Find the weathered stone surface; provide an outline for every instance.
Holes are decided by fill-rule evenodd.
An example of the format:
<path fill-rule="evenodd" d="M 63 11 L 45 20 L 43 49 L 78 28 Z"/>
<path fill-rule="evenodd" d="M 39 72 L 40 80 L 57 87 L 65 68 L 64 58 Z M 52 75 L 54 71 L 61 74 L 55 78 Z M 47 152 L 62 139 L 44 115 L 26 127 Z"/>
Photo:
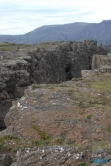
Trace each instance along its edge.
<path fill-rule="evenodd" d="M 106 75 L 108 75 L 108 73 L 111 73 L 111 57 L 109 56 L 94 54 L 92 58 L 92 70 L 82 70 L 81 72 L 82 78 L 86 80 L 93 81 L 100 79 L 101 79 L 100 77 L 103 73 L 103 77 Z"/>
<path fill-rule="evenodd" d="M 98 55 L 94 55 L 92 59 L 92 70 L 104 67 L 110 67 L 111 65 L 111 57 L 109 56 Z"/>
<path fill-rule="evenodd" d="M 66 166 L 73 166 L 83 164 L 84 162 L 88 164 L 88 166 L 110 166 L 111 162 L 111 159 L 109 159 L 108 158 L 109 153 L 107 151 L 103 150 L 99 154 L 96 152 L 94 152 L 90 154 L 88 150 L 82 151 L 84 150 L 79 151 L 69 146 L 46 146 L 48 147 L 38 148 L 30 148 L 19 150 L 17 153 L 17 162 L 12 164 L 11 166 L 29 166 L 27 165 L 34 166 L 44 166 L 42 165 L 49 166 L 61 166 L 59 165 Z M 93 161 L 95 158 L 98 159 L 108 159 L 108 161 L 108 163 L 104 164 L 106 163 L 101 164 L 93 163 Z M 104 153 L 104 157 L 103 155 Z M 101 154 L 101 158 L 100 156 Z M 88 160 L 89 158 L 89 162 Z"/>

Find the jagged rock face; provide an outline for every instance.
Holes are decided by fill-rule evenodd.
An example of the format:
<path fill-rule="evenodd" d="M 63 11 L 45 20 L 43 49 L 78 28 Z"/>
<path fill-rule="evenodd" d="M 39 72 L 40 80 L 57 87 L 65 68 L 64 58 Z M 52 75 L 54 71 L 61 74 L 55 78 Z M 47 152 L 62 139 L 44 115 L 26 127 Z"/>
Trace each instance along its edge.
<path fill-rule="evenodd" d="M 91 69 L 92 57 L 94 53 L 98 53 L 97 44 L 97 42 L 93 41 L 86 41 L 82 42 L 67 42 L 43 43 L 42 47 L 41 44 L 36 46 L 32 49 L 28 55 L 28 51 L 24 52 L 18 51 L 14 53 L 15 52 L 11 52 L 3 53 L 5 52 L 0 52 L 0 59 L 1 57 L 0 64 L 0 128 L 6 127 L 5 126 L 3 120 L 11 105 L 12 101 L 23 96 L 24 90 L 27 86 L 33 83 L 59 83 L 65 81 L 70 80 L 74 77 L 81 77 L 81 70 L 85 69 L 86 70 Z M 103 51 L 103 55 L 105 53 L 104 49 L 100 49 Z"/>
<path fill-rule="evenodd" d="M 0 128 L 4 128 L 5 126 L 3 120 L 6 114 L 9 110 L 9 108 L 12 104 L 12 100 L 17 99 L 15 98 L 20 98 L 24 93 L 24 88 L 28 86 L 30 83 L 30 79 L 28 71 L 28 69 L 30 65 L 27 61 L 22 58 L 21 59 L 15 58 L 13 59 L 6 59 L 8 60 L 2 59 L 0 62 Z"/>
<path fill-rule="evenodd" d="M 85 41 L 83 42 L 63 42 L 51 49 L 50 47 L 47 49 L 37 49 L 35 52 L 31 53 L 32 61 L 32 76 L 36 83 L 59 83 L 65 81 L 70 80 L 74 77 L 81 77 L 81 70 L 84 69 L 91 69 L 91 65 L 92 59 L 93 54 L 97 52 L 97 43 L 93 41 L 87 42 L 89 41 Z"/>

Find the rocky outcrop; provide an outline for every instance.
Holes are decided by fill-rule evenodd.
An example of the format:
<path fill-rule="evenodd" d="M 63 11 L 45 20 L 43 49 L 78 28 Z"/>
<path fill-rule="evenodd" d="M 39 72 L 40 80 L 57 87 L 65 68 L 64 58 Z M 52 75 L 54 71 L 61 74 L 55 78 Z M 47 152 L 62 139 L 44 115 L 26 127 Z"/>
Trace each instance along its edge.
<path fill-rule="evenodd" d="M 19 69 L 20 74 L 27 72 L 23 75 L 22 79 L 17 80 L 18 77 L 16 68 L 14 71 L 10 67 L 14 65 L 11 65 L 8 69 L 8 65 L 2 66 L 2 69 L 7 69 L 13 73 L 10 78 L 8 83 L 13 84 L 7 84 L 2 87 L 5 92 L 6 100 L 9 98 L 9 100 L 14 98 L 14 96 L 9 96 L 8 90 L 11 87 L 15 87 L 13 92 L 15 92 L 16 87 L 12 82 L 16 82 L 17 88 L 25 89 L 24 95 L 23 97 L 12 102 L 12 106 L 6 116 L 4 121 L 7 128 L 0 133 L 0 152 L 15 152 L 20 149 L 17 154 L 17 162 L 12 164 L 12 166 L 26 166 L 30 165 L 35 166 L 39 164 L 40 166 L 45 165 L 62 165 L 66 166 L 76 164 L 86 161 L 89 161 L 88 155 L 84 160 L 84 156 L 79 151 L 79 153 L 72 148 L 70 146 L 83 147 L 90 150 L 102 146 L 107 148 L 111 146 L 111 142 L 110 140 L 111 134 L 110 130 L 111 123 L 110 116 L 111 96 L 110 90 L 104 87 L 104 94 L 102 89 L 97 90 L 93 84 L 93 83 L 81 78 L 73 78 L 70 82 L 69 80 L 73 77 L 66 77 L 68 72 L 63 72 L 64 77 L 59 75 L 59 80 L 63 81 L 64 79 L 69 81 L 60 84 L 36 84 L 32 82 L 44 83 L 45 82 L 50 83 L 51 77 L 54 83 L 56 79 L 51 73 L 48 67 L 52 66 L 51 67 L 51 71 L 56 71 L 56 61 L 56 57 L 52 50 L 57 50 L 58 49 L 57 45 L 54 45 L 49 49 L 39 47 L 34 51 L 30 53 L 30 56 L 25 57 L 25 56 L 19 59 Z M 66 65 L 69 58 L 65 58 L 63 53 L 58 56 L 57 66 L 60 66 L 60 70 L 62 71 L 61 62 L 60 57 L 64 57 L 65 65 L 63 65 L 63 70 Z M 111 75 L 109 72 L 108 75 L 104 75 L 105 78 L 103 82 L 110 79 Z M 66 43 L 62 43 L 58 46 L 60 46 L 66 49 Z M 15 98 L 18 98 L 22 95 L 22 90 L 19 95 L 15 93 Z M 87 48 L 91 54 L 92 50 L 91 48 L 90 50 L 91 42 L 87 47 Z M 94 71 L 89 70 L 89 75 L 93 76 Z M 62 48 L 60 48 L 55 54 L 62 52 Z M 67 56 L 70 57 L 71 49 L 69 49 Z M 21 67 L 24 60 L 25 62 L 26 66 Z M 25 90 L 26 85 L 33 83 L 32 86 L 28 86 Z M 92 63 L 96 63 L 95 66 L 99 65 L 96 60 Z M 79 71 L 78 71 L 75 77 L 79 77 Z M 71 48 L 74 43 L 69 43 L 68 42 L 68 46 L 71 44 Z M 48 81 L 44 79 L 44 77 L 50 79 Z M 16 57 L 16 62 L 18 62 L 18 57 Z M 49 74 L 45 76 L 47 70 Z M 108 161 L 110 161 L 110 156 L 108 156 Z M 80 63 L 79 62 L 79 57 L 76 62 Z M 45 55 L 45 50 L 48 52 Z M 52 58 L 49 64 L 50 57 Z M 103 75 L 99 75 L 102 76 L 101 80 L 103 79 Z M 44 146 L 44 149 L 39 147 Z M 16 67 L 18 66 L 18 63 L 16 63 Z M 3 163 L 4 159 L 0 161 Z M 89 63 L 85 66 L 88 67 Z M 53 58 L 53 56 L 55 58 L 55 62 Z M 82 61 L 80 64 L 84 64 Z M 38 147 L 33 149 L 32 147 Z M 51 54 L 49 57 L 49 52 Z M 47 57 L 49 59 L 47 62 Z M 38 70 L 40 73 L 38 75 Z M 25 74 L 27 76 L 25 79 Z M 44 76 L 42 79 L 42 74 Z M 68 146 L 63 146 L 64 144 Z M 14 77 L 15 74 L 17 77 Z M 53 66 L 52 62 L 54 62 Z M 59 72 L 57 69 L 57 73 Z"/>
<path fill-rule="evenodd" d="M 93 54 L 92 61 L 92 70 L 82 70 L 81 73 L 82 74 L 82 78 L 86 80 L 93 81 L 101 79 L 101 75 L 103 75 L 103 77 L 106 75 L 108 75 L 108 73 L 111 73 L 111 57 L 109 56 L 95 54 L 94 56 Z"/>
<path fill-rule="evenodd" d="M 25 61 L 24 59 L 26 58 L 19 57 L 21 58 L 16 57 L 18 58 L 13 57 L 13 59 L 5 59 L 5 55 L 2 60 L 1 58 L 0 65 L 0 128 L 5 128 L 3 120 L 6 114 L 9 110 L 9 108 L 12 104 L 12 101 L 17 98 L 20 98 L 24 93 L 24 88 L 28 86 L 30 83 L 30 78 L 28 70 L 29 70 L 30 66 L 31 65 L 27 62 L 28 56 L 27 56 Z"/>
<path fill-rule="evenodd" d="M 91 69 L 91 67 L 92 57 L 95 52 L 97 52 L 97 43 L 94 41 L 86 41 L 82 42 L 62 42 L 57 45 L 50 45 L 47 49 L 43 48 L 39 48 L 35 51 L 30 54 L 32 58 L 32 62 L 31 67 L 32 65 L 32 71 L 31 71 L 33 79 L 34 79 L 36 83 L 59 83 L 65 81 L 70 80 L 75 77 L 81 77 L 81 70 L 84 69 Z"/>
<path fill-rule="evenodd" d="M 110 74 L 111 70 L 111 57 L 109 56 L 98 55 L 94 55 L 92 59 L 92 70 L 98 69 L 99 70 L 106 69 L 104 68 L 109 69 L 109 71 L 107 70 L 104 72 L 109 72 Z"/>
<path fill-rule="evenodd" d="M 97 53 L 101 50 L 102 51 L 104 55 L 106 53 L 103 47 L 101 46 L 102 48 L 98 50 L 97 43 L 98 42 L 91 40 L 93 41 L 75 42 L 65 42 L 41 43 L 35 46 L 30 46 L 25 50 L 24 48 L 24 51 L 18 50 L 10 52 L 0 52 L 0 59 L 1 57 L 0 64 L 0 127 L 1 129 L 5 127 L 3 120 L 11 105 L 12 101 L 23 96 L 24 90 L 27 86 L 32 84 L 33 83 L 59 83 L 65 81 L 71 80 L 73 78 L 77 77 L 81 77 L 81 70 L 86 69 L 84 70 L 88 70 L 91 69 L 92 65 L 92 58 L 93 54 Z M 28 50 L 30 50 L 30 53 L 27 51 Z"/>

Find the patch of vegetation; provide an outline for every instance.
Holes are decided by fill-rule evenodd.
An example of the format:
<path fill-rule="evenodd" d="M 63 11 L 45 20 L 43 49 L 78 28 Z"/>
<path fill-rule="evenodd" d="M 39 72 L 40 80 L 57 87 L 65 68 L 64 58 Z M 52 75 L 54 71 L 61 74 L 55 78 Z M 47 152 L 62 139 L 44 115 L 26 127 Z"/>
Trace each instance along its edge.
<path fill-rule="evenodd" d="M 68 91 L 68 95 L 72 95 L 74 91 L 74 89 L 73 88 L 69 88 Z"/>
<path fill-rule="evenodd" d="M 15 113 L 16 109 L 16 105 L 15 105 L 10 108 L 10 112 L 13 116 Z"/>
<path fill-rule="evenodd" d="M 111 97 L 106 95 L 106 92 L 108 91 L 105 91 L 99 94 L 89 93 L 89 88 L 88 91 L 86 93 L 81 91 L 82 92 L 75 92 L 75 98 L 77 102 L 77 105 L 82 109 L 89 108 L 87 107 L 92 107 L 100 109 L 101 111 L 108 110 L 110 109 L 111 101 Z"/>
<path fill-rule="evenodd" d="M 52 84 L 46 84 L 44 87 L 45 88 L 52 89 L 56 88 L 54 86 L 56 85 Z"/>
<path fill-rule="evenodd" d="M 79 81 L 84 79 L 81 77 L 79 78 L 72 78 L 71 82 L 72 81 Z"/>
<path fill-rule="evenodd" d="M 60 146 L 63 142 L 61 138 L 59 138 L 55 140 L 54 143 L 55 144 L 59 144 Z"/>
<path fill-rule="evenodd" d="M 32 87 L 33 91 L 34 90 L 38 88 L 41 88 L 41 86 L 36 84 L 33 84 Z"/>
<path fill-rule="evenodd" d="M 110 106 L 101 104 L 94 104 L 93 106 L 96 108 L 100 109 L 101 111 L 110 110 L 111 108 Z"/>
<path fill-rule="evenodd" d="M 101 129 L 107 131 L 111 133 L 111 128 L 103 128 Z"/>
<path fill-rule="evenodd" d="M 81 109 L 79 113 L 81 114 L 85 113 L 85 109 Z"/>
<path fill-rule="evenodd" d="M 37 118 L 33 115 L 32 116 L 32 120 L 33 122 L 37 122 Z"/>
<path fill-rule="evenodd" d="M 90 103 L 90 102 L 86 100 L 87 101 L 80 101 L 78 102 L 78 106 L 83 107 L 81 108 L 85 108 L 89 107 Z"/>
<path fill-rule="evenodd" d="M 78 101 L 77 105 L 83 109 L 84 108 L 88 108 L 86 107 L 92 106 L 92 102 L 93 98 L 88 94 L 83 92 L 78 92 L 80 93 L 76 93 L 75 96 L 76 100 Z"/>
<path fill-rule="evenodd" d="M 41 141 L 33 140 L 31 140 L 31 144 L 32 146 L 36 146 L 41 147 L 45 145 L 45 143 Z"/>
<path fill-rule="evenodd" d="M 27 147 L 22 145 L 22 144 L 18 144 L 12 148 L 11 151 L 12 152 L 16 152 L 20 149 L 24 147 L 24 148 Z"/>
<path fill-rule="evenodd" d="M 98 140 L 94 140 L 94 142 L 93 140 L 91 144 L 91 148 L 94 152 L 95 151 L 101 148 L 102 149 L 104 149 L 110 151 L 111 149 L 111 145 L 110 147 L 106 140 L 101 140 L 103 141 Z"/>
<path fill-rule="evenodd" d="M 0 51 L 10 51 L 22 49 L 29 46 L 29 45 L 22 44 L 18 44 L 5 42 L 2 44 L 0 44 Z"/>
<path fill-rule="evenodd" d="M 91 88 L 92 88 L 103 91 L 110 91 L 111 89 L 111 76 L 108 76 L 106 77 L 101 80 L 99 80 L 95 82 L 91 83 Z"/>
<path fill-rule="evenodd" d="M 88 114 L 90 115 L 87 115 L 87 119 L 91 119 L 93 115 L 92 114 Z"/>
<path fill-rule="evenodd" d="M 40 130 L 38 126 L 34 124 L 30 127 L 33 129 L 37 131 L 42 140 L 44 140 L 48 145 L 49 141 L 50 143 L 51 137 L 49 134 L 42 130 Z"/>
<path fill-rule="evenodd" d="M 77 146 L 76 143 L 77 140 L 73 139 L 69 139 L 66 141 L 66 145 L 70 145 L 70 146 L 75 148 Z"/>
<path fill-rule="evenodd" d="M 9 150 L 13 150 L 13 148 L 11 148 L 9 143 L 10 141 L 17 142 L 17 143 L 20 142 L 20 138 L 18 136 L 12 135 L 5 135 L 4 137 L 3 135 L 0 139 L 0 152 Z"/>
<path fill-rule="evenodd" d="M 6 135 L 0 138 L 3 140 L 11 140 L 20 141 L 20 137 L 19 137 L 15 135 Z"/>
<path fill-rule="evenodd" d="M 111 53 L 108 53 L 108 56 L 111 56 Z"/>

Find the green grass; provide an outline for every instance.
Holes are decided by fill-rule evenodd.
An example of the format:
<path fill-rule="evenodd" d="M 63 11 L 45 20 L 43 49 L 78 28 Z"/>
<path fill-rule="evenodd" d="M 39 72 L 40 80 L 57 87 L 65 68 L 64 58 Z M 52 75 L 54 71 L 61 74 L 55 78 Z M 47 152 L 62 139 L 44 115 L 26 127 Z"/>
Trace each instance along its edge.
<path fill-rule="evenodd" d="M 16 110 L 16 105 L 15 105 L 10 108 L 10 112 L 13 116 L 15 114 Z"/>
<path fill-rule="evenodd" d="M 22 44 L 18 44 L 5 42 L 4 44 L 0 44 L 0 51 L 12 51 L 16 49 L 22 49 L 26 47 L 28 47 L 28 45 Z"/>
<path fill-rule="evenodd" d="M 63 142 L 61 138 L 59 138 L 55 140 L 54 143 L 55 144 L 59 144 L 60 146 Z"/>
<path fill-rule="evenodd" d="M 93 115 L 92 114 L 88 114 L 90 115 L 87 115 L 87 119 L 91 119 Z"/>
<path fill-rule="evenodd" d="M 95 104 L 92 106 L 98 109 L 101 109 L 101 111 L 108 110 L 110 110 L 111 108 L 109 105 L 96 104 Z"/>
<path fill-rule="evenodd" d="M 37 122 L 38 119 L 33 115 L 32 116 L 32 122 Z"/>
<path fill-rule="evenodd" d="M 69 96 L 74 95 L 74 89 L 72 88 L 68 88 L 68 94 Z"/>
<path fill-rule="evenodd" d="M 111 56 L 111 53 L 108 53 L 108 56 Z"/>
<path fill-rule="evenodd" d="M 79 78 L 72 78 L 71 82 L 72 81 L 79 81 L 84 79 L 81 77 Z"/>
<path fill-rule="evenodd" d="M 107 76 L 109 77 L 105 77 L 104 79 L 100 80 L 97 81 L 92 83 L 91 85 L 91 89 L 92 88 L 103 91 L 109 90 L 110 92 L 111 88 L 111 76 Z"/>
<path fill-rule="evenodd" d="M 19 143 L 21 139 L 17 136 L 13 135 L 4 135 L 6 136 L 2 136 L 0 139 L 0 152 L 7 151 L 8 150 L 13 150 L 13 148 L 11 149 L 10 144 L 9 146 L 8 142 L 13 141 Z"/>
<path fill-rule="evenodd" d="M 111 150 L 111 146 L 109 146 L 106 140 L 98 141 L 100 140 L 96 140 L 92 141 L 91 145 L 91 149 L 94 151 L 96 151 L 101 148 L 102 149 L 104 149 L 110 151 Z"/>
<path fill-rule="evenodd" d="M 33 91 L 34 90 L 38 88 L 41 88 L 41 86 L 36 84 L 33 84 L 32 87 Z"/>
<path fill-rule="evenodd" d="M 111 133 L 111 128 L 104 128 L 101 130 L 107 131 Z"/>
<path fill-rule="evenodd" d="M 35 146 L 41 147 L 45 146 L 45 143 L 41 141 L 33 140 L 31 140 L 31 143 L 32 147 Z"/>
<path fill-rule="evenodd" d="M 34 124 L 30 127 L 33 129 L 37 131 L 42 140 L 43 140 L 47 143 L 49 143 L 51 139 L 51 136 L 47 133 L 44 131 L 43 131 L 40 129 L 39 128 L 37 125 Z"/>

